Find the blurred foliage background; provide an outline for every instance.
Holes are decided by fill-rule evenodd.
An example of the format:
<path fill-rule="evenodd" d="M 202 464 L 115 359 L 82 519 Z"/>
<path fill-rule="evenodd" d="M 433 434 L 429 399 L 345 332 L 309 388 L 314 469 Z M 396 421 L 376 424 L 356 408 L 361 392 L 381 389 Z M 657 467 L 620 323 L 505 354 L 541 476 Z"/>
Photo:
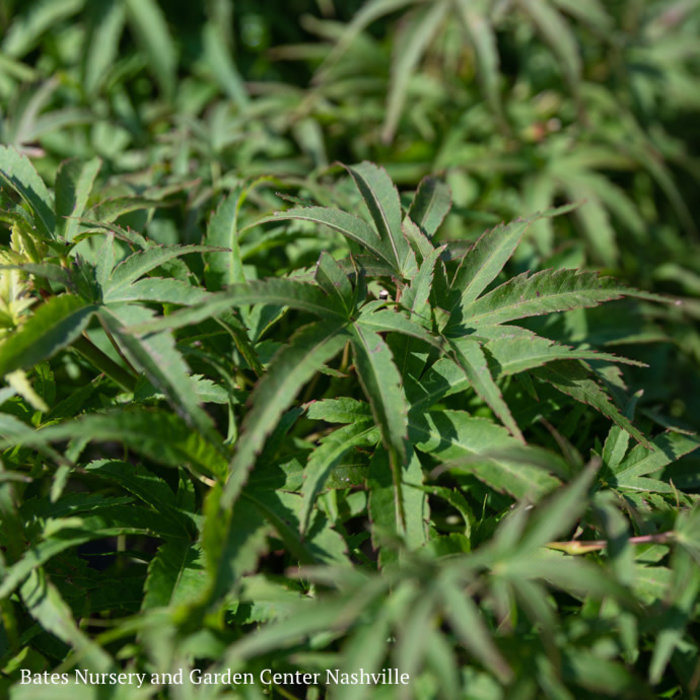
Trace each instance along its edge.
<path fill-rule="evenodd" d="M 672 296 L 678 303 L 665 306 L 626 302 L 528 323 L 559 341 L 603 346 L 648 363 L 652 369 L 625 370 L 629 390 L 644 389 L 637 408 L 649 425 L 700 429 L 700 250 L 698 182 L 700 178 L 700 2 L 696 0 L 315 0 L 209 0 L 198 3 L 170 0 L 3 0 L 0 8 L 0 141 L 27 154 L 49 185 L 64 159 L 101 157 L 100 202 L 92 202 L 87 218 L 104 219 L 113 205 L 113 220 L 166 244 L 202 242 L 211 209 L 237 185 L 250 188 L 240 219 L 243 225 L 281 206 L 284 197 L 350 205 L 353 192 L 339 188 L 333 202 L 323 184 L 336 178 L 338 161 L 352 163 L 367 159 L 383 165 L 402 190 L 413 190 L 424 175 L 436 173 L 449 184 L 455 204 L 439 234 L 443 239 L 473 241 L 486 227 L 571 201 L 580 204 L 570 215 L 536 221 L 510 264 L 509 271 L 587 266 L 613 275 L 635 287 Z M 240 250 L 253 275 L 265 276 L 290 263 L 310 265 L 318 254 L 318 242 L 275 234 L 253 233 Z M 690 455 L 673 466 L 669 478 L 688 492 L 700 487 L 700 462 Z M 588 451 L 590 419 L 581 414 L 558 428 L 574 447 Z"/>

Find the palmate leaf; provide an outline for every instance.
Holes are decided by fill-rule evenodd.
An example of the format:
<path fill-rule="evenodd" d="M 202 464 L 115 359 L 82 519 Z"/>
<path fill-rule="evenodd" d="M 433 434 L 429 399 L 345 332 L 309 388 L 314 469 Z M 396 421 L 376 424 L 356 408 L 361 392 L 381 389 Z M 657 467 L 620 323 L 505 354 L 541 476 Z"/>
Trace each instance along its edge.
<path fill-rule="evenodd" d="M 276 355 L 263 378 L 259 381 L 250 399 L 251 407 L 247 414 L 230 468 L 230 475 L 222 497 L 222 507 L 230 507 L 237 498 L 250 470 L 263 447 L 265 439 L 274 429 L 282 414 L 290 405 L 302 387 L 322 366 L 339 352 L 349 339 L 344 323 L 313 323 L 301 328 L 291 339 L 289 344 Z"/>

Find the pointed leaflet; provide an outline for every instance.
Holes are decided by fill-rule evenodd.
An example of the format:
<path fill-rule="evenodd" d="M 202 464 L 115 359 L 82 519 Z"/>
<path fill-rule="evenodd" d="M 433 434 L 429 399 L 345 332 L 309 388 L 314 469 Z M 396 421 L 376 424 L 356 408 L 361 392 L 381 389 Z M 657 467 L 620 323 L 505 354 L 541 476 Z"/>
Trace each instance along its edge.
<path fill-rule="evenodd" d="M 408 406 L 403 390 L 401 377 L 393 361 L 392 354 L 382 337 L 378 334 L 356 323 L 350 330 L 356 369 L 359 381 L 370 404 L 374 418 L 380 430 L 383 442 L 389 454 L 395 489 L 395 508 L 399 522 L 405 523 L 403 499 L 401 488 L 401 470 L 406 461 L 407 416 Z"/>
<path fill-rule="evenodd" d="M 450 342 L 458 362 L 465 372 L 471 385 L 476 392 L 487 404 L 515 437 L 524 442 L 524 438 L 503 397 L 499 388 L 494 381 L 484 353 L 478 342 L 469 338 L 462 338 Z"/>
<path fill-rule="evenodd" d="M 353 423 L 338 429 L 322 439 L 319 445 L 310 455 L 304 470 L 304 481 L 302 487 L 303 502 L 299 519 L 302 534 L 307 530 L 315 498 L 321 490 L 334 467 L 338 464 L 344 455 L 355 447 L 372 445 L 377 440 L 376 427 L 370 420 L 361 420 L 356 417 Z"/>
<path fill-rule="evenodd" d="M 488 15 L 490 2 L 478 2 L 474 0 L 458 0 L 458 9 L 464 26 L 477 58 L 476 64 L 480 85 L 487 103 L 499 126 L 506 130 L 506 124 L 504 119 L 500 93 L 500 66 L 495 29 Z"/>
<path fill-rule="evenodd" d="M 54 297 L 38 308 L 22 327 L 0 345 L 0 377 L 19 368 L 29 368 L 41 361 L 49 358 L 75 340 L 87 326 L 97 307 L 87 304 L 76 296 L 68 294 Z"/>
<path fill-rule="evenodd" d="M 554 216 L 569 211 L 572 207 L 567 206 L 523 219 L 519 219 L 506 225 L 501 224 L 493 229 L 485 231 L 464 258 L 454 277 L 451 285 L 458 299 L 456 304 L 464 308 L 474 302 L 477 298 L 499 274 L 517 247 L 525 231 L 533 221 L 543 217 Z"/>
<path fill-rule="evenodd" d="M 189 544 L 186 540 L 169 540 L 162 543 L 149 565 L 148 572 L 144 585 L 144 594 L 141 611 L 157 607 L 168 607 L 189 603 L 200 598 L 209 587 L 209 580 L 202 559 L 202 553 L 198 546 Z"/>
<path fill-rule="evenodd" d="M 196 473 L 222 478 L 226 475 L 227 463 L 221 452 L 197 432 L 190 429 L 185 422 L 172 413 L 155 410 L 135 409 L 89 414 L 74 420 L 48 426 L 36 431 L 11 433 L 0 439 L 0 449 L 16 445 L 41 447 L 51 442 L 87 437 L 95 441 L 117 442 L 162 464 L 178 468 L 188 463 Z"/>
<path fill-rule="evenodd" d="M 20 155 L 14 147 L 8 146 L 0 146 L 0 178 L 17 191 L 30 208 L 38 231 L 46 238 L 55 238 L 55 225 L 54 204 L 50 193 L 43 181 L 30 161 L 25 155 Z"/>
<path fill-rule="evenodd" d="M 700 446 L 700 437 L 674 432 L 665 432 L 651 440 L 647 447 L 639 445 L 634 447 L 621 463 L 613 467 L 617 485 L 624 488 L 635 479 L 655 472 L 695 450 Z"/>
<path fill-rule="evenodd" d="M 498 369 L 498 376 L 507 376 L 540 366 L 556 360 L 571 359 L 595 360 L 611 362 L 620 362 L 644 367 L 642 363 L 611 354 L 594 350 L 573 348 L 559 344 L 552 340 L 538 336 L 529 330 L 516 326 L 508 325 L 488 327 L 480 326 L 478 332 L 479 340 L 486 341 L 484 346 L 494 361 Z"/>
<path fill-rule="evenodd" d="M 174 96 L 178 58 L 176 48 L 169 32 L 165 16 L 155 0 L 125 0 L 128 20 L 146 56 L 155 76 L 166 99 L 170 99 Z"/>
<path fill-rule="evenodd" d="M 312 207 L 301 207 L 289 209 L 283 212 L 275 212 L 273 216 L 263 218 L 255 222 L 255 225 L 276 221 L 291 220 L 302 220 L 324 225 L 339 232 L 351 240 L 364 247 L 393 268 L 395 268 L 396 262 L 385 240 L 380 239 L 379 235 L 364 220 L 340 210 L 316 206 Z"/>
<path fill-rule="evenodd" d="M 282 413 L 287 409 L 303 386 L 320 368 L 343 348 L 348 338 L 342 323 L 331 324 L 326 322 L 312 324 L 302 328 L 294 334 L 289 345 L 282 348 L 272 361 L 265 376 L 259 381 L 250 399 L 252 406 L 244 421 L 234 457 L 230 465 L 230 476 L 223 493 L 222 504 L 224 508 L 231 506 L 238 496 L 250 470 L 263 447 L 265 440 L 275 427 Z"/>
<path fill-rule="evenodd" d="M 435 347 L 442 348 L 442 341 L 431 334 L 422 326 L 418 324 L 414 321 L 405 317 L 402 313 L 386 309 L 379 309 L 375 311 L 368 311 L 360 315 L 357 319 L 356 323 L 371 331 L 378 332 L 395 332 L 417 338 Z"/>
<path fill-rule="evenodd" d="M 410 311 L 412 316 L 417 316 L 419 321 L 427 325 L 430 323 L 430 308 L 428 303 L 432 287 L 435 264 L 446 247 L 442 246 L 431 251 L 424 259 L 417 273 L 412 279 L 409 287 L 404 289 L 401 299 L 401 305 Z"/>
<path fill-rule="evenodd" d="M 21 587 L 20 592 L 22 601 L 30 615 L 40 624 L 42 628 L 73 648 L 84 662 L 92 668 L 104 672 L 114 669 L 114 665 L 108 653 L 104 650 L 77 626 L 71 609 L 61 596 L 58 590 L 46 577 L 42 569 L 33 571 Z"/>
<path fill-rule="evenodd" d="M 113 294 L 119 289 L 127 286 L 152 270 L 175 258 L 191 253 L 211 251 L 211 247 L 198 245 L 188 245 L 184 246 L 153 246 L 141 251 L 132 254 L 117 264 L 112 271 L 108 282 L 104 288 Z"/>
<path fill-rule="evenodd" d="M 83 214 L 95 180 L 102 164 L 100 158 L 94 158 L 86 162 L 75 159 L 64 161 L 58 169 L 55 186 L 56 228 L 58 236 L 69 242 L 73 240 L 79 231 L 79 219 Z"/>
<path fill-rule="evenodd" d="M 563 360 L 533 370 L 533 375 L 551 384 L 561 392 L 585 404 L 592 406 L 627 432 L 644 446 L 648 447 L 649 443 L 643 434 L 633 426 L 629 420 L 619 411 L 602 388 L 590 377 L 588 371 L 579 362 Z"/>
<path fill-rule="evenodd" d="M 513 278 L 462 309 L 463 317 L 461 322 L 470 327 L 477 327 L 482 324 L 494 325 L 521 318 L 577 308 L 597 306 L 601 302 L 620 298 L 626 294 L 635 295 L 635 291 L 626 287 L 612 278 L 599 277 L 597 273 L 564 269 L 541 271 L 530 276 L 526 273 Z"/>
<path fill-rule="evenodd" d="M 236 189 L 222 202 L 211 217 L 207 230 L 205 241 L 207 245 L 227 249 L 220 252 L 209 252 L 204 254 L 204 258 L 207 264 L 205 275 L 208 289 L 214 291 L 233 283 L 245 283 L 245 277 L 242 270 L 241 252 L 238 241 L 237 220 L 242 198 L 240 189 Z"/>
<path fill-rule="evenodd" d="M 464 307 L 473 302 L 499 274 L 517 247 L 524 232 L 530 224 L 530 219 L 525 220 L 518 220 L 507 225 L 501 224 L 495 228 L 484 232 L 464 258 L 454 277 L 451 286 L 459 297 L 458 304 Z"/>
<path fill-rule="evenodd" d="M 141 321 L 152 317 L 152 311 L 140 306 L 128 306 L 112 312 L 103 309 L 100 316 L 109 330 L 117 339 L 132 363 L 144 372 L 146 376 L 158 389 L 164 393 L 174 409 L 186 422 L 195 427 L 215 445 L 220 447 L 220 439 L 210 418 L 200 406 L 190 374 L 190 370 L 177 348 L 173 336 L 166 332 L 139 337 L 126 331 L 123 324 Z"/>
<path fill-rule="evenodd" d="M 385 249 L 390 249 L 395 270 L 404 277 L 415 271 L 415 257 L 401 229 L 402 216 L 399 195 L 394 184 L 384 169 L 366 161 L 358 165 L 347 167 L 368 209 L 381 240 L 386 243 Z"/>
<path fill-rule="evenodd" d="M 353 288 L 345 273 L 332 256 L 324 250 L 319 257 L 314 276 L 316 281 L 323 290 L 331 297 L 337 297 L 340 304 L 348 313 L 353 309 Z"/>
<path fill-rule="evenodd" d="M 422 464 L 412 449 L 409 460 L 402 474 L 402 494 L 406 522 L 402 522 L 395 506 L 395 488 L 392 482 L 391 471 L 385 450 L 380 449 L 375 452 L 370 462 L 367 480 L 369 516 L 372 522 L 372 538 L 375 547 L 381 547 L 382 535 L 400 535 L 407 548 L 414 550 L 424 545 L 427 540 L 426 524 L 430 519 L 427 492 L 421 488 L 423 481 Z M 383 566 L 396 559 L 397 553 L 394 546 L 380 550 L 380 562 Z"/>
<path fill-rule="evenodd" d="M 413 220 L 428 237 L 432 237 L 442 223 L 451 208 L 452 200 L 449 186 L 434 177 L 429 176 L 422 179 L 415 194 L 407 215 Z"/>
<path fill-rule="evenodd" d="M 444 612 L 450 626 L 469 651 L 497 676 L 503 682 L 508 682 L 512 677 L 512 672 L 509 666 L 495 645 L 490 633 L 477 607 L 469 595 L 464 592 L 463 587 L 458 581 L 453 581 L 448 573 L 441 577 L 440 583 L 441 597 Z"/>
<path fill-rule="evenodd" d="M 474 417 L 464 412 L 451 410 L 423 412 L 412 410 L 409 415 L 410 440 L 420 451 L 432 454 L 446 465 L 471 473 L 497 491 L 506 492 L 519 499 L 529 498 L 538 499 L 558 485 L 559 481 L 545 470 L 548 465 L 557 466 L 555 457 L 540 449 L 524 446 L 509 434 L 507 430 L 487 419 Z"/>
<path fill-rule="evenodd" d="M 382 141 L 389 144 L 393 139 L 406 99 L 410 80 L 415 72 L 416 66 L 432 41 L 448 11 L 448 2 L 435 2 L 419 8 L 400 23 L 393 44 L 390 85 L 387 100 L 386 114 L 382 131 Z"/>
<path fill-rule="evenodd" d="M 129 328 L 130 333 L 150 333 L 168 329 L 175 329 L 200 322 L 228 311 L 233 307 L 260 303 L 286 306 L 311 313 L 333 322 L 345 320 L 346 315 L 342 307 L 338 306 L 337 299 L 328 296 L 320 287 L 290 279 L 270 279 L 250 282 L 245 285 L 234 285 L 225 291 L 210 295 L 207 300 L 198 305 L 175 312 L 164 317 L 141 323 Z"/>
<path fill-rule="evenodd" d="M 170 278 L 148 277 L 124 286 L 112 287 L 103 295 L 103 302 L 107 304 L 132 301 L 149 301 L 174 304 L 185 306 L 191 306 L 203 302 L 211 295 L 200 287 L 194 286 L 183 280 Z"/>

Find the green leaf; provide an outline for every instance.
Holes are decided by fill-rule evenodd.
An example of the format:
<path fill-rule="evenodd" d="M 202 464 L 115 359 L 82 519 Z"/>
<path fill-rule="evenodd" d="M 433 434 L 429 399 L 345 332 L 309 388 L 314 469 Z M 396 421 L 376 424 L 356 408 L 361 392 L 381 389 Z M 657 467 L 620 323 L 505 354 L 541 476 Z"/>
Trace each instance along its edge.
<path fill-rule="evenodd" d="M 417 273 L 413 278 L 409 287 L 403 291 L 401 302 L 402 306 L 411 312 L 411 317 L 415 316 L 427 326 L 430 322 L 430 314 L 429 299 L 432 288 L 435 265 L 444 250 L 444 245 L 431 251 L 424 259 Z"/>
<path fill-rule="evenodd" d="M 307 414 L 310 419 L 316 420 L 320 420 L 331 423 L 353 423 L 371 417 L 371 412 L 368 404 L 362 401 L 347 397 L 343 397 L 336 399 L 325 399 L 317 401 L 313 401 L 309 406 Z"/>
<path fill-rule="evenodd" d="M 585 349 L 573 348 L 559 344 L 549 339 L 538 336 L 530 331 L 521 327 L 509 325 L 509 326 L 480 327 L 478 331 L 479 338 L 488 339 L 484 346 L 495 363 L 498 370 L 498 376 L 507 376 L 538 367 L 557 360 L 592 360 L 623 363 L 643 366 L 643 364 L 614 354 Z"/>
<path fill-rule="evenodd" d="M 125 0 L 128 20 L 144 52 L 148 56 L 150 65 L 164 95 L 168 100 L 174 96 L 176 83 L 177 59 L 177 51 L 169 32 L 166 20 L 161 9 L 155 0 Z"/>
<path fill-rule="evenodd" d="M 439 583 L 444 613 L 452 629 L 469 651 L 503 682 L 508 682 L 512 677 L 512 670 L 496 646 L 488 629 L 485 624 L 477 607 L 468 595 L 464 593 L 458 583 L 451 581 L 446 574 Z"/>
<path fill-rule="evenodd" d="M 38 232 L 46 238 L 54 239 L 56 224 L 53 199 L 46 186 L 29 159 L 24 155 L 20 155 L 14 147 L 0 145 L 0 178 L 17 191 L 30 208 Z"/>
<path fill-rule="evenodd" d="M 539 506 L 530 520 L 526 532 L 519 545 L 523 550 L 540 548 L 557 537 L 567 532 L 588 507 L 587 493 L 599 467 L 599 463 L 593 462 L 589 465 L 569 484 L 555 493 L 546 504 Z"/>
<path fill-rule="evenodd" d="M 336 296 L 339 303 L 348 313 L 352 311 L 353 305 L 353 288 L 347 276 L 335 260 L 326 251 L 322 251 L 317 264 L 314 277 L 319 286 L 331 297 Z"/>
<path fill-rule="evenodd" d="M 87 326 L 97 307 L 87 304 L 76 296 L 66 294 L 52 298 L 36 310 L 20 329 L 0 345 L 0 377 L 18 369 L 27 369 L 44 360 L 49 358 L 75 340 Z"/>
<path fill-rule="evenodd" d="M 589 375 L 585 368 L 577 362 L 571 361 L 559 361 L 533 370 L 533 375 L 548 382 L 561 392 L 587 405 L 591 406 L 603 414 L 628 433 L 647 448 L 649 443 L 645 436 L 637 429 L 631 423 L 616 407 L 602 388 Z"/>
<path fill-rule="evenodd" d="M 275 427 L 281 415 L 290 405 L 302 387 L 321 367 L 341 350 L 347 341 L 348 337 L 343 324 L 316 323 L 301 328 L 292 337 L 289 344 L 276 355 L 263 378 L 258 383 L 250 399 L 252 406 L 245 418 L 230 469 L 230 476 L 225 488 L 222 500 L 224 507 L 230 507 L 237 498 L 250 470 L 263 447 L 265 440 Z"/>
<path fill-rule="evenodd" d="M 448 467 L 473 474 L 479 479 L 498 491 L 504 491 L 519 499 L 538 499 L 558 485 L 559 481 L 542 468 L 549 462 L 553 467 L 554 461 L 543 451 L 524 446 L 503 428 L 486 419 L 473 417 L 462 411 L 434 411 L 423 413 L 412 410 L 409 416 L 409 431 L 410 439 L 420 451 L 433 455 Z"/>
<path fill-rule="evenodd" d="M 135 410 L 118 410 L 102 414 L 89 414 L 71 421 L 47 427 L 32 433 L 6 437 L 0 444 L 3 448 L 11 445 L 40 446 L 51 442 L 86 437 L 96 441 L 116 441 L 160 463 L 176 467 L 189 464 L 198 472 L 208 476 L 223 477 L 227 470 L 227 463 L 218 450 L 198 433 L 192 430 L 180 419 L 171 413 L 139 409 Z"/>
<path fill-rule="evenodd" d="M 143 320 L 151 317 L 152 312 L 146 308 L 132 306 L 112 312 L 103 310 L 100 315 L 106 326 L 121 344 L 132 363 L 144 372 L 149 380 L 165 394 L 176 412 L 188 423 L 199 430 L 214 445 L 220 445 L 220 440 L 208 415 L 201 409 L 188 366 L 176 348 L 174 339 L 170 333 L 160 333 L 142 337 L 127 333 L 122 323 Z"/>
<path fill-rule="evenodd" d="M 452 348 L 459 364 L 465 372 L 470 384 L 475 391 L 487 404 L 508 429 L 514 437 L 524 443 L 524 438 L 503 397 L 499 388 L 494 381 L 484 353 L 478 342 L 467 337 L 449 342 Z"/>
<path fill-rule="evenodd" d="M 564 75 L 574 95 L 578 99 L 582 68 L 580 56 L 576 40 L 567 23 L 556 9 L 552 7 L 549 0 L 518 0 L 518 2 L 533 21 L 544 38 L 562 63 Z"/>
<path fill-rule="evenodd" d="M 79 220 L 83 215 L 86 205 L 102 163 L 98 157 L 85 162 L 76 159 L 65 161 L 60 166 L 56 175 L 55 191 L 56 207 L 56 229 L 57 237 L 69 242 L 73 241 L 79 230 L 80 224 Z"/>
<path fill-rule="evenodd" d="M 303 207 L 289 209 L 283 212 L 276 212 L 270 217 L 266 217 L 257 221 L 256 225 L 273 221 L 294 220 L 302 220 L 324 225 L 343 234 L 347 238 L 357 243 L 371 252 L 396 270 L 396 259 L 387 248 L 387 241 L 381 239 L 376 231 L 367 223 L 363 220 L 340 210 L 322 207 Z"/>
<path fill-rule="evenodd" d="M 229 97 L 242 109 L 248 106 L 249 100 L 243 79 L 235 64 L 231 51 L 227 43 L 228 34 L 227 27 L 218 25 L 213 20 L 203 26 L 203 44 L 208 66 L 211 70 L 216 80 Z"/>
<path fill-rule="evenodd" d="M 191 284 L 182 280 L 169 278 L 148 277 L 127 285 L 109 286 L 103 296 L 103 303 L 110 304 L 122 302 L 147 301 L 175 304 L 185 306 L 193 306 L 201 303 L 210 297 L 209 293 L 200 287 Z"/>
<path fill-rule="evenodd" d="M 517 247 L 525 231 L 531 223 L 531 218 L 500 225 L 483 233 L 471 249 L 463 259 L 452 281 L 451 287 L 459 296 L 458 304 L 465 308 L 472 304 L 487 287 L 498 275 Z"/>
<path fill-rule="evenodd" d="M 240 247 L 239 247 L 237 226 L 242 197 L 240 190 L 236 189 L 217 207 L 208 224 L 205 241 L 207 245 L 227 249 L 220 252 L 208 252 L 203 255 L 207 266 L 205 273 L 208 289 L 217 290 L 234 283 L 245 283 L 245 277 L 243 273 Z"/>
<path fill-rule="evenodd" d="M 270 279 L 261 281 L 253 281 L 245 285 L 233 285 L 226 291 L 210 295 L 206 301 L 186 309 L 180 310 L 162 318 L 144 322 L 128 328 L 129 333 L 152 333 L 168 329 L 175 329 L 192 324 L 223 313 L 232 307 L 259 303 L 287 306 L 314 314 L 336 323 L 347 318 L 343 309 L 337 306 L 337 299 L 327 296 L 321 288 L 292 279 Z"/>
<path fill-rule="evenodd" d="M 524 273 L 511 279 L 475 301 L 462 308 L 462 321 L 465 325 L 476 327 L 483 324 L 494 325 L 521 318 L 584 307 L 593 307 L 604 301 L 613 300 L 634 292 L 611 278 L 599 277 L 596 273 L 562 269 L 564 270 L 546 270 L 530 275 Z"/>
<path fill-rule="evenodd" d="M 105 291 L 114 294 L 128 286 L 147 273 L 169 261 L 191 253 L 211 251 L 210 246 L 188 245 L 181 246 L 153 246 L 141 251 L 135 252 L 120 262 L 111 273 L 109 282 Z"/>
<path fill-rule="evenodd" d="M 394 267 L 404 278 L 414 272 L 416 267 L 414 255 L 403 234 L 401 226 L 402 215 L 399 195 L 393 182 L 384 169 L 366 161 L 361 164 L 347 167 L 366 205 L 381 240 L 388 244 L 391 250 Z"/>
<path fill-rule="evenodd" d="M 350 328 L 354 357 L 358 378 L 371 407 L 374 419 L 380 430 L 383 443 L 387 450 L 394 483 L 395 507 L 399 522 L 405 524 L 404 508 L 401 484 L 401 470 L 406 461 L 406 449 L 408 405 L 403 391 L 401 378 L 392 358 L 391 352 L 382 337 L 376 333 L 357 324 Z"/>
<path fill-rule="evenodd" d="M 477 57 L 477 68 L 480 85 L 490 109 L 501 127 L 505 128 L 505 123 L 500 93 L 500 63 L 496 37 L 494 27 L 487 14 L 490 8 L 488 2 L 476 2 L 472 0 L 458 0 L 458 9 L 465 28 Z"/>
<path fill-rule="evenodd" d="M 410 80 L 420 60 L 442 24 L 449 7 L 447 2 L 437 2 L 419 8 L 402 22 L 393 43 L 391 75 L 387 99 L 386 114 L 382 131 L 382 139 L 386 144 L 393 140 L 406 99 Z"/>
<path fill-rule="evenodd" d="M 401 313 L 387 309 L 381 309 L 373 311 L 364 311 L 358 317 L 356 321 L 356 325 L 373 332 L 394 332 L 398 333 L 421 340 L 428 344 L 438 348 L 442 348 L 442 342 L 419 325 Z"/>
<path fill-rule="evenodd" d="M 45 0 L 41 2 L 37 2 L 23 8 L 24 12 L 14 17 L 4 38 L 2 46 L 3 52 L 12 57 L 19 57 L 24 55 L 34 47 L 43 33 L 51 30 L 62 20 L 78 12 L 85 5 L 85 0 Z"/>
<path fill-rule="evenodd" d="M 633 480 L 655 472 L 695 450 L 700 446 L 700 440 L 698 436 L 668 431 L 658 436 L 646 444 L 637 446 L 631 450 L 627 457 L 613 469 L 618 486 L 623 487 L 631 485 Z"/>
<path fill-rule="evenodd" d="M 360 446 L 366 447 L 376 443 L 378 437 L 376 428 L 370 421 L 366 420 L 369 416 L 365 414 L 365 420 L 355 418 L 351 424 L 335 430 L 321 440 L 319 445 L 310 455 L 304 470 L 304 480 L 302 488 L 303 504 L 299 519 L 302 534 L 307 530 L 314 502 L 332 471 L 349 451 Z M 323 404 L 333 400 L 318 403 Z"/>
<path fill-rule="evenodd" d="M 163 543 L 150 563 L 144 589 L 144 595 L 142 603 L 142 610 L 148 610 L 157 607 L 167 607 L 190 603 L 200 598 L 208 588 L 209 580 L 202 558 L 201 549 L 195 545 L 188 545 L 185 541 L 171 540 Z"/>
<path fill-rule="evenodd" d="M 82 63 L 83 86 L 87 95 L 94 95 L 104 81 L 109 70 L 119 55 L 119 41 L 122 34 L 126 18 L 124 4 L 119 0 L 103 0 L 98 3 L 89 3 L 87 10 L 87 38 L 85 42 Z"/>
<path fill-rule="evenodd" d="M 114 666 L 112 660 L 106 652 L 76 625 L 72 612 L 61 596 L 58 590 L 46 577 L 42 569 L 33 571 L 22 585 L 20 591 L 23 602 L 29 612 L 47 632 L 51 633 L 66 643 L 71 645 L 92 668 L 107 671 L 112 670 Z"/>
<path fill-rule="evenodd" d="M 428 237 L 432 237 L 436 232 L 449 212 L 452 202 L 450 187 L 436 178 L 429 176 L 422 179 L 417 189 L 409 209 L 408 215 Z"/>

